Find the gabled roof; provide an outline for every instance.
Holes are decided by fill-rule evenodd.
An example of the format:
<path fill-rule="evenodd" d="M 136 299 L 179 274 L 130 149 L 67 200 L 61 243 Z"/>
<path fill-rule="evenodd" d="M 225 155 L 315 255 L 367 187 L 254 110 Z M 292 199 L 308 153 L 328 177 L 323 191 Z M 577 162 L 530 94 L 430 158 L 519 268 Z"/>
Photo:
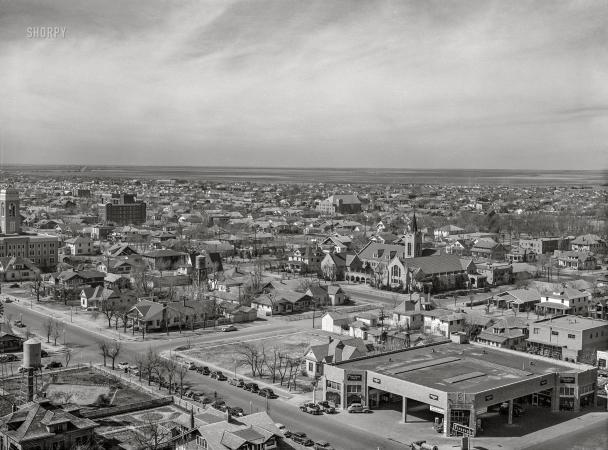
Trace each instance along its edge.
<path fill-rule="evenodd" d="M 429 275 L 446 272 L 461 272 L 464 270 L 458 256 L 454 255 L 441 254 L 440 255 L 425 257 L 417 257 L 405 259 L 400 259 L 403 264 L 411 268 L 418 268 L 423 271 L 425 275 Z"/>

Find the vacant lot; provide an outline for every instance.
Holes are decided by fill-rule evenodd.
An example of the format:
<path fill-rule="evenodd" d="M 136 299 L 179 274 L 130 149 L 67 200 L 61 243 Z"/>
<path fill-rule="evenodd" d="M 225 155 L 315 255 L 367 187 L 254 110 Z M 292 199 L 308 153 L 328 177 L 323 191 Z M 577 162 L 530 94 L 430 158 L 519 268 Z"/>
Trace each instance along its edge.
<path fill-rule="evenodd" d="M 253 341 L 245 344 L 255 346 L 260 352 L 264 351 L 268 354 L 272 354 L 275 348 L 290 356 L 303 356 L 305 351 L 309 345 L 316 345 L 326 342 L 326 338 L 320 336 L 312 335 L 308 332 L 302 332 Z M 243 361 L 243 355 L 239 353 L 239 348 L 243 348 L 242 343 L 230 343 L 218 343 L 211 347 L 197 347 L 186 351 L 180 352 L 185 359 L 190 358 L 197 358 L 203 362 L 225 368 L 229 372 L 233 370 L 235 365 L 235 361 Z M 247 367 L 243 364 L 238 372 L 247 372 Z"/>
<path fill-rule="evenodd" d="M 116 388 L 111 388 L 107 386 L 81 385 L 67 384 L 56 384 L 50 383 L 45 389 L 46 394 L 49 399 L 56 402 L 61 403 L 67 402 L 76 404 L 82 406 L 86 406 L 93 405 L 100 395 L 104 395 L 111 399 L 114 392 L 116 392 Z"/>

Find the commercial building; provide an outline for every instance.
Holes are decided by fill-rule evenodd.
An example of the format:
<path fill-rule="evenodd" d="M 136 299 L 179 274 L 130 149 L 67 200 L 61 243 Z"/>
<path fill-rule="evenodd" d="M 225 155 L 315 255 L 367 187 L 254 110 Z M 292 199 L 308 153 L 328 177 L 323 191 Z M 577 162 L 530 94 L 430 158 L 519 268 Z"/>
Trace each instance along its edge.
<path fill-rule="evenodd" d="M 538 238 L 520 239 L 519 246 L 523 249 L 531 250 L 538 255 L 550 253 L 551 254 L 557 250 L 564 250 L 568 248 L 569 244 L 569 240 L 559 237 L 544 237 L 542 238 Z"/>
<path fill-rule="evenodd" d="M 510 264 L 500 263 L 481 263 L 477 265 L 478 273 L 487 277 L 487 282 L 489 285 L 498 286 L 512 283 L 513 276 L 513 268 Z"/>
<path fill-rule="evenodd" d="M 19 191 L 15 189 L 10 188 L 0 190 L 0 257 L 20 257 L 27 258 L 39 268 L 43 271 L 51 270 L 58 262 L 58 237 L 44 234 L 28 233 L 23 233 L 21 229 L 21 216 L 19 213 Z"/>
<path fill-rule="evenodd" d="M 333 195 L 320 202 L 316 209 L 323 214 L 333 214 L 337 213 L 342 214 L 356 214 L 361 212 L 361 203 L 355 195 L 351 194 L 343 194 L 341 195 Z"/>
<path fill-rule="evenodd" d="M 597 367 L 575 364 L 509 350 L 472 344 L 445 343 L 391 352 L 380 355 L 324 365 L 323 399 L 333 401 L 339 408 L 346 409 L 351 403 L 361 403 L 373 409 L 389 404 L 401 405 L 401 417 L 404 424 L 408 419 L 408 408 L 416 407 L 417 412 L 426 407 L 442 418 L 444 436 L 459 434 L 453 424 L 466 427 L 474 435 L 477 429 L 477 419 L 493 407 L 508 401 L 510 411 L 505 422 L 512 423 L 513 402 L 526 402 L 536 406 L 549 408 L 553 411 L 569 410 L 578 411 L 582 408 L 596 404 L 595 387 L 597 380 Z"/>
<path fill-rule="evenodd" d="M 576 316 L 561 316 L 530 323 L 529 328 L 529 336 L 527 340 L 528 351 L 533 353 L 566 361 L 577 362 L 583 357 L 587 358 L 596 352 L 608 349 L 608 321 Z"/>
<path fill-rule="evenodd" d="M 98 205 L 99 220 L 104 223 L 112 222 L 118 225 L 126 225 L 131 224 L 136 225 L 140 225 L 146 221 L 146 206 L 145 202 L 137 202 L 134 194 L 114 194 L 101 196 L 105 202 Z"/>

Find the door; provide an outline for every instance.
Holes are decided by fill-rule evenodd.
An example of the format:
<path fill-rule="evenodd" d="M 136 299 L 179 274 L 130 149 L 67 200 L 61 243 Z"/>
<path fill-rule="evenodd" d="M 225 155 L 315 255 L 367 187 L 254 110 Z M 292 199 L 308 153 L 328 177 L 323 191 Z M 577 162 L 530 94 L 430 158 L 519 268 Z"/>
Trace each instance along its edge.
<path fill-rule="evenodd" d="M 532 396 L 532 406 L 538 406 L 538 394 L 534 393 Z"/>

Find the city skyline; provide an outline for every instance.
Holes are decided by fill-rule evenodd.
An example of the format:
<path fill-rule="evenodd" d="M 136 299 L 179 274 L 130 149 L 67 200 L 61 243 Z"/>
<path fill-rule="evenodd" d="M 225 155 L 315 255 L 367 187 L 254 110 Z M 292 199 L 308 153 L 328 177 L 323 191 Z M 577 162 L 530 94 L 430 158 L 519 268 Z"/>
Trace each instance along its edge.
<path fill-rule="evenodd" d="M 601 82 L 607 66 L 606 32 L 602 19 L 605 8 L 600 2 L 528 2 L 517 4 L 465 2 L 263 2 L 97 3 L 63 2 L 6 2 L 0 4 L 0 89 L 0 164 L 54 164 L 289 167 L 378 167 L 516 169 L 542 166 L 548 169 L 605 170 L 605 143 L 608 137 L 608 89 Z M 36 26 L 62 30 L 55 38 L 31 36 Z"/>

